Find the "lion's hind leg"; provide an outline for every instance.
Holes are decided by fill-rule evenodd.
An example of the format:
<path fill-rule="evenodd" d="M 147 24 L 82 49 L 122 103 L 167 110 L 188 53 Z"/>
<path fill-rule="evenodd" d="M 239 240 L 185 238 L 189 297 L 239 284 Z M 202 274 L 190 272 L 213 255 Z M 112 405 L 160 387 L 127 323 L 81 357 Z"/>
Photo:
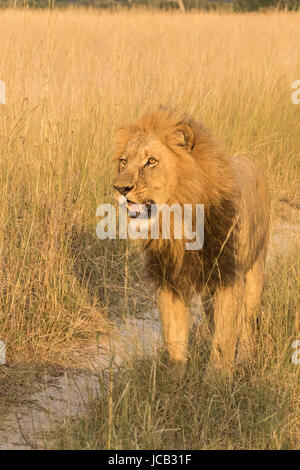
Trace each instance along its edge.
<path fill-rule="evenodd" d="M 237 344 L 241 329 L 241 313 L 243 308 L 244 286 L 244 278 L 241 274 L 236 280 L 234 285 L 224 288 L 218 290 L 215 296 L 214 303 L 214 332 L 210 360 L 207 372 L 207 376 L 215 370 L 220 370 L 218 371 L 231 377 L 235 358 Z"/>
<path fill-rule="evenodd" d="M 238 360 L 241 361 L 249 360 L 253 355 L 255 351 L 255 347 L 257 330 L 257 317 L 260 309 L 262 292 L 264 283 L 264 258 L 262 255 L 255 263 L 251 269 L 246 273 L 245 278 L 244 305 L 242 324 L 238 347 Z"/>

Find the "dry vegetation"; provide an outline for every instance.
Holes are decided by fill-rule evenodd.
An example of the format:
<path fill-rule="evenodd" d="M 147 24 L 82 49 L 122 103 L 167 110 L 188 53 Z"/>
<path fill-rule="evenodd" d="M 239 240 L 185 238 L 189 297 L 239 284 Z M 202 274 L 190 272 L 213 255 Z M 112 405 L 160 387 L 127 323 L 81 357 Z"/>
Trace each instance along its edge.
<path fill-rule="evenodd" d="M 295 224 L 298 214 L 297 183 L 299 185 L 300 107 L 291 103 L 291 83 L 300 76 L 300 14 L 271 14 L 237 15 L 160 13 L 156 12 L 105 13 L 92 11 L 40 12 L 4 10 L 0 12 L 0 78 L 7 86 L 7 105 L 0 105 L 0 338 L 7 342 L 8 365 L 12 366 L 21 362 L 70 365 L 80 362 L 81 346 L 95 337 L 95 331 L 106 331 L 110 314 L 138 312 L 151 293 L 136 291 L 137 304 L 130 303 L 139 273 L 139 260 L 131 247 L 128 253 L 123 243 L 100 242 L 95 235 L 97 205 L 111 199 L 111 152 L 113 132 L 119 124 L 161 104 L 184 110 L 206 123 L 231 151 L 251 154 L 267 172 L 272 200 L 273 219 L 280 218 Z M 157 396 L 152 382 L 147 382 L 152 364 L 146 364 L 140 375 L 128 372 L 114 390 L 113 398 L 120 408 L 115 410 L 116 423 L 110 424 L 111 446 L 128 447 L 291 448 L 299 444 L 297 380 L 300 369 L 290 363 L 290 344 L 299 334 L 296 316 L 297 304 L 297 254 L 294 247 L 269 273 L 264 301 L 261 337 L 261 355 L 247 372 L 239 371 L 234 391 L 201 390 L 201 372 L 206 353 L 196 348 L 194 363 L 190 366 L 187 393 L 182 386 L 172 403 L 163 393 L 168 389 L 163 366 L 158 365 Z M 107 422 L 101 420 L 91 426 L 89 421 L 79 425 L 68 440 L 61 443 L 63 447 L 107 447 Z M 139 410 L 135 421 L 125 413 L 130 409 Z M 126 386 L 129 394 L 118 400 L 118 393 Z"/>

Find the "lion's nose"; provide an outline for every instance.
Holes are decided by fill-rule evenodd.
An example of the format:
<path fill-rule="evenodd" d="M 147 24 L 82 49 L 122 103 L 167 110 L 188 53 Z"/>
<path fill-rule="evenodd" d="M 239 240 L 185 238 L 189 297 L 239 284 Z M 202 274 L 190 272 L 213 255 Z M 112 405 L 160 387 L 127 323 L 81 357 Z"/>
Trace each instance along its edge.
<path fill-rule="evenodd" d="M 124 196 L 126 196 L 129 191 L 132 190 L 133 186 L 134 185 L 128 186 L 123 186 L 113 185 L 113 188 L 119 192 Z"/>

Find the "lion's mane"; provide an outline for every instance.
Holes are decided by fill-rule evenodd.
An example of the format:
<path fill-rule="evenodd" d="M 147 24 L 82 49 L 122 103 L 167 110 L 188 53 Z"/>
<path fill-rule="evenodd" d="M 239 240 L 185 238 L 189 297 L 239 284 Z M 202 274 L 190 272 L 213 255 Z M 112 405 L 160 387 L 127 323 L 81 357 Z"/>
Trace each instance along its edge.
<path fill-rule="evenodd" d="M 176 194 L 170 194 L 168 204 L 205 204 L 204 246 L 201 250 L 189 251 L 185 250 L 185 240 L 179 240 L 149 239 L 144 242 L 149 272 L 159 285 L 167 284 L 176 292 L 187 297 L 193 288 L 197 291 L 201 291 L 205 288 L 212 292 L 218 285 L 223 287 L 234 282 L 236 270 L 238 269 L 237 236 L 239 228 L 239 189 L 234 170 L 230 162 L 230 157 L 215 141 L 205 127 L 187 116 L 166 110 L 159 110 L 143 117 L 135 123 L 119 130 L 117 140 L 117 147 L 115 158 L 118 159 L 129 140 L 138 133 L 153 134 L 164 144 L 179 156 L 177 170 L 180 182 Z M 190 155 L 173 143 L 172 137 L 175 129 L 184 126 L 189 126 L 193 131 L 195 137 L 193 146 Z"/>

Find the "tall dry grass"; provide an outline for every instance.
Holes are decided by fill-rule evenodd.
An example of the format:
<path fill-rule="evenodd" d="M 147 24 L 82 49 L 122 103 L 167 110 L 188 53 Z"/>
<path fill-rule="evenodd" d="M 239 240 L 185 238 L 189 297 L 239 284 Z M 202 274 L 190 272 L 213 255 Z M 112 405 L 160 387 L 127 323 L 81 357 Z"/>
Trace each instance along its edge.
<path fill-rule="evenodd" d="M 80 346 L 106 327 L 106 320 L 115 299 L 121 297 L 130 287 L 126 266 L 138 273 L 137 257 L 126 258 L 124 244 L 99 242 L 95 235 L 97 205 L 111 198 L 111 168 L 110 159 L 113 132 L 119 124 L 161 104 L 181 109 L 204 121 L 232 152 L 250 153 L 267 171 L 275 212 L 279 210 L 281 200 L 297 206 L 297 159 L 300 147 L 300 108 L 291 103 L 291 83 L 299 77 L 300 64 L 299 47 L 300 39 L 299 14 L 220 15 L 216 14 L 187 14 L 147 12 L 113 13 L 90 11 L 21 11 L 5 10 L 0 12 L 0 79 L 6 83 L 8 104 L 0 106 L 0 263 L 0 337 L 7 341 L 8 362 L 25 361 L 72 364 Z"/>

